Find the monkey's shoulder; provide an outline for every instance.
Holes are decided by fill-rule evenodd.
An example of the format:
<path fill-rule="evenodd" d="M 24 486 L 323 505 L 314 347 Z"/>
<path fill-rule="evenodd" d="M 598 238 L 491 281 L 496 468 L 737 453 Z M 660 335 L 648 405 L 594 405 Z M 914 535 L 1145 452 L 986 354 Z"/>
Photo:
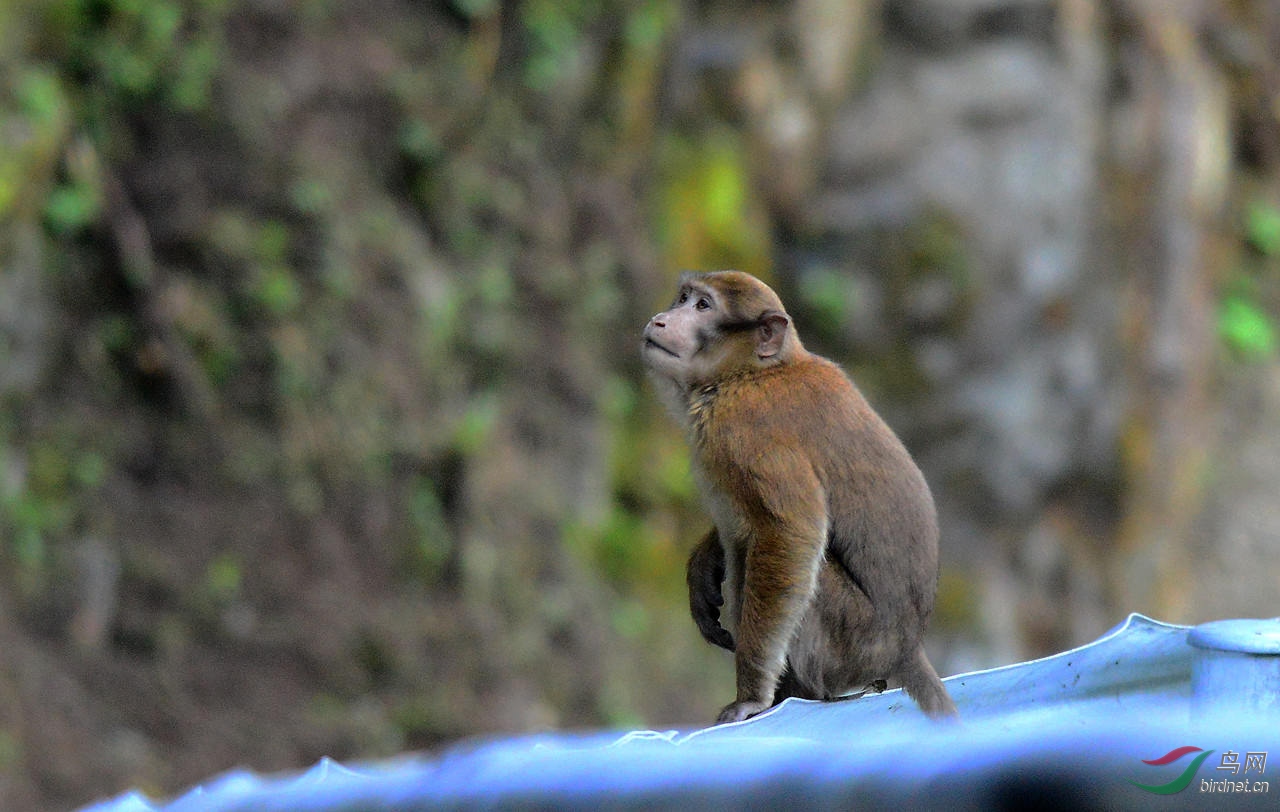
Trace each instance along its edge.
<path fill-rule="evenodd" d="M 726 386 L 724 404 L 746 415 L 757 415 L 766 419 L 780 416 L 789 421 L 793 420 L 798 409 L 807 414 L 817 409 L 823 414 L 830 416 L 833 412 L 860 411 L 867 408 L 866 402 L 851 379 L 839 365 L 820 356 L 810 355 L 790 363 L 762 369 Z"/>
<path fill-rule="evenodd" d="M 840 366 L 820 356 L 808 355 L 802 359 L 724 379 L 695 393 L 691 400 L 690 421 L 696 437 L 717 449 L 727 442 L 738 448 L 745 442 L 757 449 L 770 445 L 810 445 L 808 438 L 826 433 L 823 427 L 838 424 L 851 425 L 875 418 L 861 393 Z"/>

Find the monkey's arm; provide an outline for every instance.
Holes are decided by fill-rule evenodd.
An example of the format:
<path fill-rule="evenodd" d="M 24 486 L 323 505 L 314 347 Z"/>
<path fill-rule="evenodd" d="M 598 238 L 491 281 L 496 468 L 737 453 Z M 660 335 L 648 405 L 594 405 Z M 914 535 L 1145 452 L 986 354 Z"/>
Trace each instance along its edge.
<path fill-rule="evenodd" d="M 757 461 L 742 484 L 751 483 L 751 489 L 739 491 L 748 497 L 742 502 L 752 530 L 747 550 L 741 613 L 737 631 L 736 648 L 737 698 L 719 714 L 718 722 L 736 721 L 751 717 L 772 705 L 778 681 L 786 663 L 787 648 L 815 593 L 826 541 L 827 523 L 824 492 L 808 461 L 788 454 L 776 454 Z"/>
<path fill-rule="evenodd" d="M 719 539 L 717 529 L 713 527 L 694 549 L 688 561 L 687 578 L 691 614 L 702 636 L 709 642 L 730 651 L 734 649 L 733 636 L 719 624 L 720 613 L 719 609 L 723 604 L 722 583 L 725 577 L 725 553 Z"/>

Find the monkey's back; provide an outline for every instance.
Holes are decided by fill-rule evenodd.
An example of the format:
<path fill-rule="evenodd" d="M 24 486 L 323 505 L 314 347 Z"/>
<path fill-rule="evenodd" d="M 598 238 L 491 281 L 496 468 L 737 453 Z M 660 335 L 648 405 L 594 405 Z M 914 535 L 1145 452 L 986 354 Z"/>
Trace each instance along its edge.
<path fill-rule="evenodd" d="M 871 407 L 851 379 L 835 363 L 811 355 L 798 377 L 810 381 L 804 394 L 813 412 L 822 416 L 822 441 L 806 444 L 819 456 L 813 461 L 827 498 L 829 523 L 827 557 L 819 578 L 819 595 L 802 624 L 789 655 L 798 683 L 806 684 L 809 694 L 822 698 L 853 690 L 880 678 L 909 684 L 918 666 L 922 634 L 932 612 L 938 576 L 938 530 L 934 503 L 925 479 L 899 438 Z"/>
<path fill-rule="evenodd" d="M 904 621 L 914 628 L 931 613 L 938 572 L 938 527 L 933 499 L 925 478 L 899 438 L 871 407 L 851 379 L 834 363 L 814 356 L 815 373 L 824 383 L 816 399 L 827 426 L 824 441 L 813 446 L 821 457 L 814 462 L 826 493 L 830 520 L 829 555 L 835 557 L 872 601 L 881 622 L 896 623 Z"/>

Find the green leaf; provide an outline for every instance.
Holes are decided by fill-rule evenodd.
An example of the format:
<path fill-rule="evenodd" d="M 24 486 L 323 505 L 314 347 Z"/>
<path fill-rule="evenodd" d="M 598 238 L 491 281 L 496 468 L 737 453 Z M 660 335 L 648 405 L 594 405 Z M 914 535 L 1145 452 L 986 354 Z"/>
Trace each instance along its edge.
<path fill-rule="evenodd" d="M 712 153 L 705 168 L 704 193 L 705 216 L 709 229 L 718 235 L 731 234 L 735 229 L 740 227 L 747 194 L 743 167 L 739 163 L 737 153 L 729 148 L 719 148 Z"/>
<path fill-rule="evenodd" d="M 273 314 L 279 316 L 287 315 L 296 309 L 302 298 L 301 287 L 288 267 L 281 265 L 271 265 L 262 269 L 258 284 L 254 292 L 257 301 Z"/>
<path fill-rule="evenodd" d="M 1250 244 L 1265 256 L 1280 256 L 1280 209 L 1267 203 L 1253 201 L 1247 209 L 1245 216 L 1245 225 L 1246 237 Z"/>
<path fill-rule="evenodd" d="M 1276 328 L 1272 318 L 1255 303 L 1240 296 L 1232 296 L 1223 301 L 1219 310 L 1218 327 L 1220 336 L 1234 350 L 1252 361 L 1274 356 L 1277 348 Z"/>
<path fill-rule="evenodd" d="M 47 124 L 63 118 L 67 112 L 67 101 L 57 77 L 46 72 L 33 70 L 23 75 L 18 81 L 16 92 L 22 111 L 28 116 L 40 124 Z"/>
<path fill-rule="evenodd" d="M 206 572 L 206 585 L 209 592 L 214 598 L 221 600 L 230 600 L 236 597 L 240 591 L 243 573 L 241 563 L 236 555 L 229 553 L 225 553 L 211 561 Z"/>
<path fill-rule="evenodd" d="M 50 194 L 45 202 L 44 213 L 51 228 L 59 234 L 68 234 L 76 232 L 93 223 L 98 217 L 100 210 L 99 200 L 93 190 L 83 185 L 75 184 L 56 187 Z"/>

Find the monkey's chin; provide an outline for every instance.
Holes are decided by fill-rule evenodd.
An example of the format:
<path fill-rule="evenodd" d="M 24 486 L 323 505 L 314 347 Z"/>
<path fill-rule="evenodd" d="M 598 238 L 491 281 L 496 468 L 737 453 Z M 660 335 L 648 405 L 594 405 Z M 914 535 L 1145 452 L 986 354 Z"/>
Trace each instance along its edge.
<path fill-rule="evenodd" d="M 643 350 L 646 351 L 658 350 L 665 354 L 677 359 L 681 356 L 650 338 L 644 338 Z"/>

